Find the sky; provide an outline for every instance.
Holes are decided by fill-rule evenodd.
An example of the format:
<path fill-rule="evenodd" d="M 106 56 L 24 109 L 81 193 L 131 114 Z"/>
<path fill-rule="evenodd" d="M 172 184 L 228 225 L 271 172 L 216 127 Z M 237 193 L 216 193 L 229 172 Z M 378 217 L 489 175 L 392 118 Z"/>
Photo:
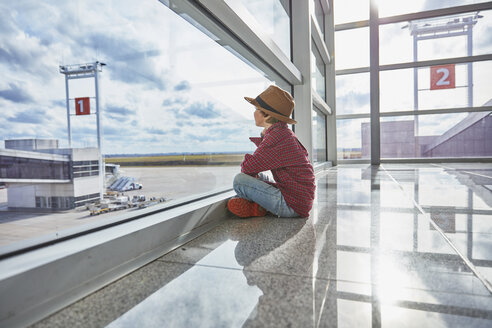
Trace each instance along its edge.
<path fill-rule="evenodd" d="M 254 147 L 247 137 L 257 135 L 262 130 L 254 125 L 252 106 L 243 100 L 244 96 L 254 97 L 272 83 L 261 73 L 246 64 L 157 0 L 133 1 L 128 0 L 48 1 L 18 0 L 8 4 L 1 2 L 0 39 L 0 104 L 0 140 L 19 138 L 51 138 L 60 140 L 60 147 L 68 147 L 65 80 L 58 70 L 59 65 L 75 64 L 99 61 L 107 64 L 100 75 L 101 130 L 103 134 L 102 147 L 105 154 L 138 154 L 180 152 L 213 152 L 252 151 Z M 412 109 L 413 104 L 412 69 L 381 73 L 381 111 Z M 336 69 L 365 66 L 369 63 L 368 28 L 336 33 Z M 337 110 L 339 114 L 369 112 L 368 73 L 337 78 Z M 412 39 L 403 23 L 381 26 L 381 64 L 411 61 Z M 472 3 L 478 1 L 435 0 L 397 1 L 379 0 L 381 16 L 438 8 L 444 3 L 448 6 Z M 93 147 L 97 145 L 95 103 L 93 98 L 91 104 L 93 116 L 71 116 L 72 146 L 77 147 Z M 465 48 L 462 42 L 449 39 L 439 43 L 419 44 L 420 59 L 462 56 Z M 368 0 L 335 1 L 336 23 L 368 19 Z M 482 12 L 483 17 L 474 28 L 474 54 L 492 53 L 492 13 Z M 475 106 L 485 103 L 492 92 L 488 74 L 492 69 L 490 62 L 474 63 Z M 448 91 L 422 93 L 421 105 L 426 108 L 440 108 L 462 106 L 464 96 Z M 360 120 L 351 120 L 342 123 L 337 136 L 338 147 L 360 147 Z M 452 114 L 445 119 L 423 119 L 420 134 L 438 134 L 462 118 Z M 95 96 L 92 79 L 69 81 L 70 98 Z M 283 18 L 265 14 L 263 18 L 277 22 L 264 28 L 270 32 L 284 25 Z M 257 5 L 274 6 L 271 1 L 242 2 L 248 4 L 248 9 L 258 11 Z M 466 84 L 466 71 L 457 67 L 457 82 Z M 424 88 L 428 80 L 428 72 L 419 72 L 419 82 Z M 70 109 L 74 114 L 74 101 L 70 100 Z M 283 49 L 286 41 L 278 41 Z"/>
<path fill-rule="evenodd" d="M 261 129 L 254 125 L 253 114 L 254 108 L 244 100 L 244 96 L 255 97 L 272 82 L 219 45 L 157 0 L 135 1 L 55 1 L 37 2 L 20 0 L 13 3 L 0 3 L 0 9 L 4 16 L 0 22 L 0 73 L 3 77 L 0 82 L 0 138 L 59 138 L 61 147 L 68 147 L 65 80 L 58 70 L 60 65 L 88 63 L 98 61 L 106 63 L 100 75 L 99 88 L 103 154 L 140 153 L 252 151 L 254 146 L 247 137 L 259 135 Z M 91 116 L 71 116 L 72 147 L 93 147 L 97 145 L 95 102 L 91 99 Z M 71 114 L 75 113 L 73 97 L 95 97 L 94 79 L 69 80 Z"/>

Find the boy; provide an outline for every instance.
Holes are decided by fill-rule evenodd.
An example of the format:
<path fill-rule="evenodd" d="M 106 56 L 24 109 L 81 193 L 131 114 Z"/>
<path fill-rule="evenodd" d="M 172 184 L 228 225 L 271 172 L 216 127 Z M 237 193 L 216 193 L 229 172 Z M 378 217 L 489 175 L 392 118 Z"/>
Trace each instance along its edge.
<path fill-rule="evenodd" d="M 241 166 L 241 172 L 234 179 L 233 186 L 238 196 L 228 200 L 228 208 L 234 214 L 241 217 L 264 216 L 268 212 L 280 217 L 308 217 L 313 203 L 315 188 L 315 180 L 313 167 L 309 161 L 307 151 L 286 124 L 296 124 L 297 122 L 290 118 L 294 108 L 294 100 L 290 94 L 276 86 L 271 85 L 256 98 L 245 97 L 245 99 L 256 107 L 254 115 L 256 125 L 264 128 L 261 134 L 261 138 L 255 137 L 249 139 L 258 146 L 253 155 L 246 154 Z M 266 181 L 261 173 L 268 170 L 272 172 L 275 182 Z"/>

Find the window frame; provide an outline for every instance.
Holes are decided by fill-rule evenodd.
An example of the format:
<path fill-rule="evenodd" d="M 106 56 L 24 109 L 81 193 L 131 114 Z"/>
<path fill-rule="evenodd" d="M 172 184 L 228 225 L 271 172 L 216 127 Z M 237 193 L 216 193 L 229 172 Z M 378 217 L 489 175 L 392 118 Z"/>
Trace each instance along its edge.
<path fill-rule="evenodd" d="M 381 112 L 379 106 L 379 72 L 411 68 L 427 67 L 437 65 L 471 63 L 492 60 L 492 54 L 488 54 L 460 57 L 454 57 L 432 60 L 427 60 L 411 62 L 402 62 L 393 64 L 379 65 L 379 41 L 378 32 L 381 25 L 404 22 L 412 20 L 441 17 L 452 15 L 492 9 L 492 3 L 488 2 L 431 10 L 420 12 L 379 18 L 375 0 L 370 0 L 370 20 L 355 21 L 336 25 L 333 33 L 364 27 L 370 27 L 370 55 L 371 59 L 370 66 L 339 70 L 335 71 L 336 76 L 343 75 L 369 72 L 371 76 L 370 92 L 371 98 L 371 113 L 336 115 L 336 120 L 363 118 L 370 118 L 371 126 L 371 159 L 339 160 L 340 163 L 370 163 L 376 165 L 383 163 L 420 163 L 453 162 L 483 161 L 492 162 L 492 157 L 484 156 L 470 158 L 466 157 L 406 158 L 381 158 L 380 153 L 380 125 L 381 117 L 393 117 L 413 115 L 422 115 L 473 112 L 492 111 L 492 106 L 480 106 L 421 110 L 417 111 L 410 110 L 387 112 Z"/>

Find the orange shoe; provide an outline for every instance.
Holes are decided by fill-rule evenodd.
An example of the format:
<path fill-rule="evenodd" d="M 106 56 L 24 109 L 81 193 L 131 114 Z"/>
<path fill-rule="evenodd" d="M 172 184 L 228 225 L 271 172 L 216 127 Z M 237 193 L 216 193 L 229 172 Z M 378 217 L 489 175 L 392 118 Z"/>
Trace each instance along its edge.
<path fill-rule="evenodd" d="M 256 203 L 239 197 L 235 197 L 230 199 L 227 204 L 229 211 L 241 218 L 251 217 L 266 216 L 267 211 L 261 207 Z"/>

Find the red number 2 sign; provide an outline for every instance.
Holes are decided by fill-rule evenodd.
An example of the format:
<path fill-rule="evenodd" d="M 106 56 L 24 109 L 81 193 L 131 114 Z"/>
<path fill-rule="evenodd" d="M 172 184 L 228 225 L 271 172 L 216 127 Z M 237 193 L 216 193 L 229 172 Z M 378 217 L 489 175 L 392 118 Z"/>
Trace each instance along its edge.
<path fill-rule="evenodd" d="M 90 113 L 90 98 L 88 97 L 85 97 L 81 98 L 75 98 L 75 103 L 76 115 L 89 115 Z"/>
<path fill-rule="evenodd" d="M 430 90 L 445 89 L 451 88 L 455 88 L 455 64 L 447 65 L 436 66 L 430 67 L 430 73 L 431 81 Z"/>

